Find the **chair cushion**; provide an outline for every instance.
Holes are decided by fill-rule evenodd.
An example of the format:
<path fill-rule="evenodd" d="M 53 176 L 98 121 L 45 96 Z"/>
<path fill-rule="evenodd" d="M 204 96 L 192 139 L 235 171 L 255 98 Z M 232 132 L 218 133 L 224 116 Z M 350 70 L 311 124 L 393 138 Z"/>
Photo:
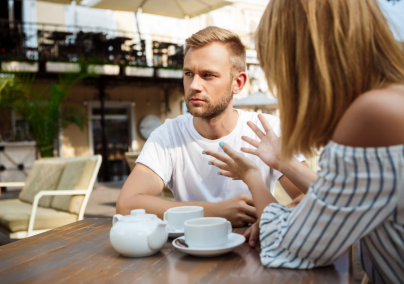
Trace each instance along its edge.
<path fill-rule="evenodd" d="M 25 185 L 20 194 L 19 197 L 20 200 L 32 204 L 35 196 L 39 191 L 48 190 L 54 190 L 56 189 L 66 163 L 66 161 L 59 159 L 50 158 L 48 159 L 43 159 L 35 161 L 26 181 Z M 44 207 L 50 207 L 53 197 L 54 196 L 44 196 L 40 198 L 38 205 Z"/>
<path fill-rule="evenodd" d="M 30 217 L 32 209 L 32 205 L 17 199 L 11 199 L 7 200 L 0 200 L 0 226 L 8 231 L 12 232 L 27 231 Z M 59 211 L 54 209 L 38 207 L 34 224 L 34 230 L 40 230 L 51 229 L 65 225 L 77 221 L 78 216 L 74 214 Z"/>
<path fill-rule="evenodd" d="M 68 161 L 65 167 L 57 188 L 57 190 L 87 190 L 96 164 L 96 160 L 88 157 L 78 160 Z M 54 196 L 53 200 L 51 204 L 51 208 L 66 211 L 75 214 L 79 214 L 80 208 L 84 199 L 84 195 L 77 195 L 75 196 L 67 195 L 65 196 Z"/>

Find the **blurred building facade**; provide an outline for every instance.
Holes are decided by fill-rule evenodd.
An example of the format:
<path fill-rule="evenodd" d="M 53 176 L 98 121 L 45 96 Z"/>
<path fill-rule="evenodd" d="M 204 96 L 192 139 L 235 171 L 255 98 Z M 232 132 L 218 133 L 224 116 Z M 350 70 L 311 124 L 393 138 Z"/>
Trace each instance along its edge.
<path fill-rule="evenodd" d="M 268 92 L 263 74 L 259 67 L 254 48 L 254 32 L 269 0 L 254 0 L 238 1 L 233 4 L 193 18 L 179 19 L 148 14 L 89 8 L 74 3 L 67 5 L 31 0 L 14 1 L 14 15 L 3 13 L 0 19 L 7 28 L 12 26 L 21 30 L 24 36 L 24 49 L 17 54 L 28 58 L 37 64 L 29 66 L 35 70 L 24 69 L 21 64 L 24 59 L 2 56 L 1 62 L 3 71 L 19 71 L 38 72 L 35 84 L 38 89 L 53 80 L 57 80 L 57 73 L 69 68 L 65 63 L 76 63 L 80 57 L 71 49 L 89 50 L 88 59 L 104 66 L 98 70 L 100 79 L 86 81 L 75 86 L 66 102 L 81 108 L 87 112 L 89 119 L 87 128 L 82 132 L 77 126 L 71 126 L 63 130 L 60 136 L 58 155 L 65 157 L 80 156 L 102 153 L 100 94 L 103 92 L 105 129 L 107 141 L 107 156 L 103 159 L 108 162 L 111 176 L 103 178 L 101 169 L 100 180 L 114 180 L 125 179 L 129 173 L 124 160 L 124 153 L 128 151 L 139 152 L 147 140 L 148 131 L 169 118 L 174 118 L 186 112 L 184 105 L 184 93 L 182 85 L 182 63 L 183 49 L 186 38 L 199 30 L 212 25 L 228 29 L 239 34 L 247 48 L 247 65 L 249 81 L 239 98 L 242 98 L 253 92 Z M 9 110 L 1 110 L 0 132 L 15 130 L 20 120 L 17 113 Z M 106 49 L 99 49 L 103 42 L 108 42 Z M 141 68 L 148 74 L 142 74 L 135 68 Z M 158 118 L 159 122 L 152 120 Z"/>

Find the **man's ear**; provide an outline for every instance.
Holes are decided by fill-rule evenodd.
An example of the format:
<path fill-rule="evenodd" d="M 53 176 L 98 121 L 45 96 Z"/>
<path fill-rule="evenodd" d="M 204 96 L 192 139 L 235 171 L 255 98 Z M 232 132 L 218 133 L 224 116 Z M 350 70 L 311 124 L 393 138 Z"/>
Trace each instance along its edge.
<path fill-rule="evenodd" d="M 232 93 L 235 94 L 236 94 L 240 93 L 243 89 L 247 81 L 247 76 L 245 72 L 241 72 L 237 74 L 236 74 L 233 79 Z"/>

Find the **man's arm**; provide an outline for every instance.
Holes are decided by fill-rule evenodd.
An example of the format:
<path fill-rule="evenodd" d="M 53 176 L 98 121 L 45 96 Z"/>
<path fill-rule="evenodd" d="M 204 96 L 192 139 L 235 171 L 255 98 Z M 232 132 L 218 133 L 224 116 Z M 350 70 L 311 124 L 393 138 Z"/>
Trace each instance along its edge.
<path fill-rule="evenodd" d="M 152 170 L 143 164 L 137 163 L 134 169 L 129 176 L 122 189 L 117 202 L 116 213 L 124 215 L 129 215 L 131 210 L 136 209 L 145 209 L 147 213 L 156 214 L 159 218 L 163 218 L 164 212 L 170 208 L 181 206 L 200 206 L 204 208 L 204 213 L 205 217 L 223 217 L 230 221 L 234 227 L 240 227 L 256 221 L 256 211 L 251 196 L 247 195 L 239 195 L 227 200 L 216 203 L 202 202 L 179 202 L 169 201 L 158 197 L 164 186 L 163 180 Z"/>

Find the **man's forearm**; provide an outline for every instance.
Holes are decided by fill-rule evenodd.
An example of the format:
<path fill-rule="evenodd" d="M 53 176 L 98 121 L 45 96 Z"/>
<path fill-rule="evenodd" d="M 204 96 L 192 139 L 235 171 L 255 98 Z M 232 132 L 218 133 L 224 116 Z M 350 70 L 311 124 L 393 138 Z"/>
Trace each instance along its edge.
<path fill-rule="evenodd" d="M 166 200 L 158 197 L 164 185 L 163 181 L 157 174 L 147 167 L 138 163 L 126 181 L 119 195 L 116 208 L 116 213 L 124 215 L 129 215 L 132 209 L 145 209 L 147 213 L 156 214 L 159 218 L 163 218 L 164 212 L 170 208 L 182 206 L 200 206 L 204 208 L 204 216 L 209 217 L 222 217 L 232 222 L 232 225 L 236 227 L 244 226 L 249 223 L 254 223 L 256 220 L 256 213 L 251 196 L 247 195 L 238 195 L 226 200 L 215 203 L 205 202 L 178 202 Z"/>
<path fill-rule="evenodd" d="M 145 209 L 147 213 L 156 214 L 159 218 L 163 219 L 164 212 L 170 208 L 182 206 L 200 206 L 204 208 L 204 217 L 212 217 L 217 216 L 214 209 L 217 203 L 201 202 L 178 202 L 166 200 L 159 197 L 141 194 L 137 194 L 132 198 L 125 200 L 118 200 L 116 210 L 117 214 L 129 215 L 131 210 L 138 209 Z"/>

